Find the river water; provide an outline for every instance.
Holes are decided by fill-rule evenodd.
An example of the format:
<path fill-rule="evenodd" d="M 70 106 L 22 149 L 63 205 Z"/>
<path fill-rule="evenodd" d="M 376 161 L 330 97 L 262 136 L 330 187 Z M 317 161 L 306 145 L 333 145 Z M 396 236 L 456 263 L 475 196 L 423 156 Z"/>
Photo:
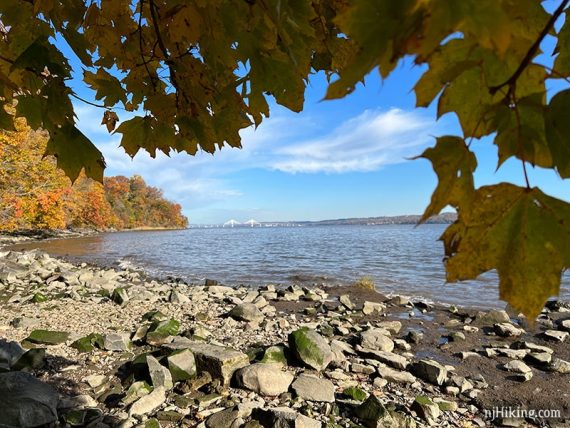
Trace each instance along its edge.
<path fill-rule="evenodd" d="M 472 307 L 504 307 L 505 303 L 498 300 L 498 280 L 493 272 L 484 275 L 478 280 L 446 285 L 442 260 L 444 247 L 438 240 L 446 225 L 379 225 L 374 226 L 323 226 L 256 228 L 199 228 L 171 231 L 141 231 L 110 233 L 95 236 L 47 241 L 25 245 L 45 250 L 51 254 L 106 265 L 127 264 L 142 269 L 154 276 L 176 276 L 191 282 L 201 281 L 205 278 L 216 279 L 227 284 L 321 284 L 348 284 L 363 276 L 373 276 L 378 291 L 387 294 L 394 293 L 446 303 Z M 565 274 L 562 287 L 563 298 L 570 299 L 570 278 Z"/>

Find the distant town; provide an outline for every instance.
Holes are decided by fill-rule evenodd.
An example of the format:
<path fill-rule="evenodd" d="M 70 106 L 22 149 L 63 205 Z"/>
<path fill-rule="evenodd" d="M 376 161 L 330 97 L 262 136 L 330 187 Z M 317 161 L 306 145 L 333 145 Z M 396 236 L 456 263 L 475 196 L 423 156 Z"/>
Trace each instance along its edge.
<path fill-rule="evenodd" d="M 402 215 L 400 216 L 387 216 L 360 218 L 335 219 L 318 221 L 295 221 L 273 222 L 262 222 L 252 219 L 241 222 L 234 219 L 231 219 L 222 224 L 203 225 L 197 224 L 191 224 L 189 228 L 237 228 L 270 227 L 295 227 L 318 226 L 353 225 L 368 226 L 398 224 L 416 224 L 422 216 L 418 215 Z M 426 223 L 431 224 L 449 224 L 454 222 L 457 217 L 457 213 L 442 213 L 427 220 Z"/>

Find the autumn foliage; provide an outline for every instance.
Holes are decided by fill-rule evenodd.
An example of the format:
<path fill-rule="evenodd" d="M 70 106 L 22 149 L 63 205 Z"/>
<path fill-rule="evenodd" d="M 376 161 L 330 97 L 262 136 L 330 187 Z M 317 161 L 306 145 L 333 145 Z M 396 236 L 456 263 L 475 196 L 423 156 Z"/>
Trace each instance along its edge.
<path fill-rule="evenodd" d="M 41 229 L 86 228 L 103 230 L 108 229 L 123 229 L 153 227 L 171 227 L 182 228 L 187 226 L 188 220 L 181 212 L 181 206 L 165 199 L 161 190 L 147 185 L 141 176 L 129 178 L 121 176 L 105 178 L 103 185 L 80 174 L 74 185 L 56 165 L 55 159 L 49 157 L 42 159 L 47 142 L 47 136 L 44 132 L 32 130 L 19 120 L 16 124 L 16 132 L 0 132 L 0 230 L 8 231 L 28 229 Z"/>

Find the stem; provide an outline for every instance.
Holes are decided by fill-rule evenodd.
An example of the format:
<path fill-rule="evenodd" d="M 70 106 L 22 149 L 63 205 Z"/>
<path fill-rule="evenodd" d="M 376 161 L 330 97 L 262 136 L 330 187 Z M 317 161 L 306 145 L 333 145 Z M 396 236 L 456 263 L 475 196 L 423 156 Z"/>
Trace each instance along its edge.
<path fill-rule="evenodd" d="M 527 175 L 526 161 L 522 160 L 521 159 L 523 170 L 524 176 L 526 184 L 526 187 L 529 191 L 531 187 L 529 182 L 528 173 Z"/>
<path fill-rule="evenodd" d="M 510 78 L 501 84 L 489 88 L 490 95 L 493 95 L 500 89 L 505 86 L 513 86 L 524 70 L 530 63 L 532 59 L 536 54 L 544 37 L 548 34 L 556 21 L 562 13 L 570 0 L 563 0 L 559 6 L 550 18 L 537 39 L 529 49 L 519 66 Z"/>

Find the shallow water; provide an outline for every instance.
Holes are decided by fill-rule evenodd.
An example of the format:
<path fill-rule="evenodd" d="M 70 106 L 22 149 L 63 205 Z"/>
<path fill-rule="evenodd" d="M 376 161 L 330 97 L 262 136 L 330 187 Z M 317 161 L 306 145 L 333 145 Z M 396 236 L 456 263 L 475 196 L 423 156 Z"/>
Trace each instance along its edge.
<path fill-rule="evenodd" d="M 372 276 L 380 292 L 416 296 L 445 303 L 474 307 L 504 307 L 505 303 L 498 300 L 497 276 L 491 272 L 478 280 L 446 285 L 442 260 L 444 247 L 438 240 L 446 225 L 381 225 L 376 226 L 328 226 L 304 227 L 192 229 L 172 231 L 145 231 L 110 233 L 95 236 L 47 241 L 25 245 L 43 249 L 54 255 L 107 265 L 113 265 L 123 262 L 145 270 L 152 275 L 180 277 L 189 281 L 200 281 L 207 277 L 229 284 L 306 283 L 347 284 L 362 276 Z M 562 289 L 563 298 L 570 299 L 570 278 L 565 274 Z"/>

